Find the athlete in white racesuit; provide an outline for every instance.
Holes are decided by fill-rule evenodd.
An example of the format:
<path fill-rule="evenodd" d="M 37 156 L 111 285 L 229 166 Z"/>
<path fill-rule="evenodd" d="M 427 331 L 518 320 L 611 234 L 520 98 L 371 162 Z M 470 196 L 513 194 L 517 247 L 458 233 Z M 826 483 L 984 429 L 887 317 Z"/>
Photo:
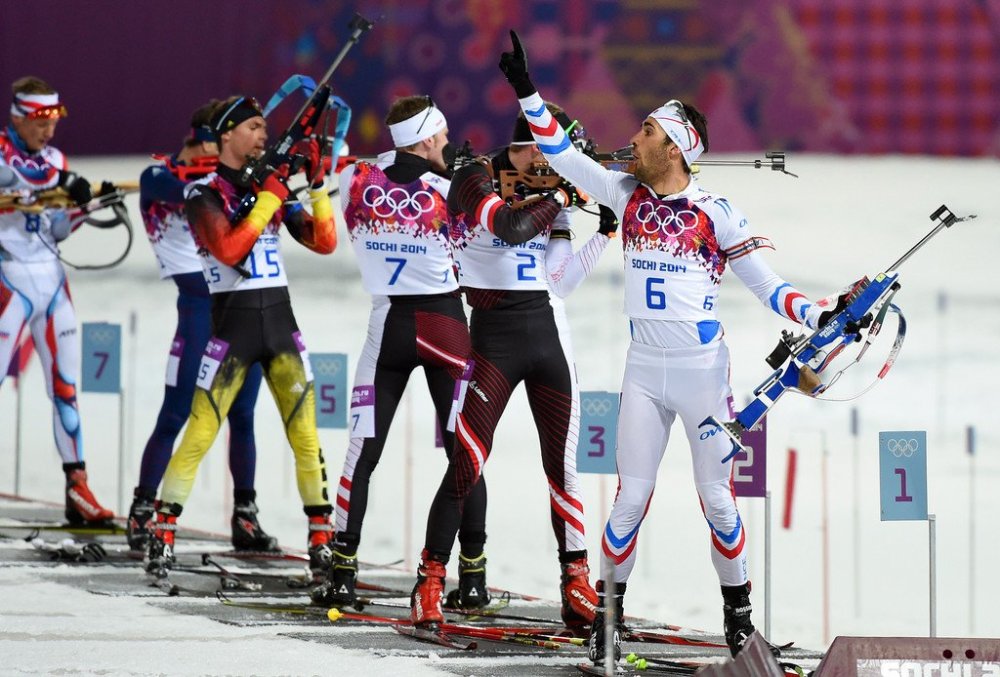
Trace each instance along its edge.
<path fill-rule="evenodd" d="M 680 416 L 691 447 L 695 483 L 710 532 L 712 560 L 722 586 L 727 642 L 735 655 L 752 632 L 744 529 L 736 506 L 731 478 L 735 446 L 708 418 L 733 419 L 729 355 L 718 318 L 719 284 L 727 265 L 761 302 L 783 317 L 815 329 L 823 311 L 773 272 L 755 250 L 771 245 L 766 239 L 754 237 L 743 214 L 723 197 L 701 189 L 690 174 L 690 166 L 708 146 L 704 117 L 694 108 L 672 100 L 651 113 L 631 142 L 636 161 L 635 174 L 611 171 L 576 150 L 547 110 L 528 78 L 523 53 L 515 37 L 515 51 L 501 56 L 501 66 L 517 93 L 538 145 L 556 172 L 614 210 L 620 220 L 625 261 L 625 310 L 631 321 L 632 337 L 623 382 L 616 454 L 620 486 L 602 541 L 602 563 L 614 563 L 619 619 L 624 588 L 635 561 L 637 534 L 652 495 L 657 473 L 674 420 Z M 603 662 L 603 640 L 592 641 L 591 658 Z"/>
<path fill-rule="evenodd" d="M 53 404 L 53 432 L 66 476 L 66 517 L 72 522 L 108 520 L 114 514 L 97 503 L 87 484 L 76 386 L 81 363 L 81 351 L 77 324 L 66 277 L 58 255 L 58 242 L 69 236 L 73 223 L 66 209 L 44 209 L 38 212 L 10 210 L 0 212 L 0 384 L 27 327 L 42 364 L 48 394 Z M 10 124 L 0 132 L 0 191 L 29 197 L 32 193 L 62 186 L 79 204 L 91 199 L 90 183 L 68 171 L 66 159 L 60 151 L 49 145 L 58 120 L 67 113 L 56 92 L 38 78 L 23 78 L 15 82 Z"/>

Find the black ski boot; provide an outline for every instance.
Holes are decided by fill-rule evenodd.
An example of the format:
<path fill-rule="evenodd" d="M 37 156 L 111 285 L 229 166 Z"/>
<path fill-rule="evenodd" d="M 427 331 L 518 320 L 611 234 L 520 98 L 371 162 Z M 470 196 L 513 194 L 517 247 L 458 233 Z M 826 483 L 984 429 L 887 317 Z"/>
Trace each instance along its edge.
<path fill-rule="evenodd" d="M 232 533 L 232 543 L 235 550 L 242 551 L 267 552 L 276 552 L 280 550 L 277 539 L 267 534 L 261 527 L 257 518 L 258 509 L 253 498 L 246 500 L 239 500 L 235 502 L 233 514 L 231 521 Z"/>
<path fill-rule="evenodd" d="M 357 600 L 355 585 L 358 569 L 358 562 L 356 552 L 348 554 L 343 545 L 338 543 L 334 545 L 326 582 L 311 591 L 310 596 L 315 603 L 327 606 L 352 606 Z"/>
<path fill-rule="evenodd" d="M 492 600 L 486 584 L 485 566 L 487 561 L 485 554 L 481 554 L 477 557 L 469 558 L 460 553 L 459 558 L 459 587 L 448 593 L 444 604 L 444 608 L 473 609 L 482 608 L 488 605 Z"/>
<path fill-rule="evenodd" d="M 751 586 L 749 582 L 739 586 L 721 586 L 724 603 L 723 609 L 724 615 L 724 627 L 725 639 L 733 657 L 741 651 L 750 637 L 756 630 L 751 620 L 752 608 L 749 595 Z M 775 657 L 780 656 L 780 649 L 767 642 L 770 651 Z"/>
<path fill-rule="evenodd" d="M 606 658 L 606 640 L 605 635 L 607 606 L 603 580 L 597 582 L 595 587 L 598 597 L 598 607 L 591 627 L 588 645 L 588 656 L 595 665 L 603 666 Z M 616 591 L 613 598 L 615 625 L 613 637 L 614 660 L 616 664 L 621 660 L 621 641 L 627 630 L 623 620 L 623 601 L 625 590 L 625 583 L 616 584 Z"/>
<path fill-rule="evenodd" d="M 134 552 L 144 552 L 149 541 L 150 532 L 148 527 L 152 526 L 151 520 L 155 521 L 154 517 L 155 505 L 155 492 L 136 487 L 133 493 L 133 501 L 129 510 L 126 526 L 126 537 L 129 548 Z"/>

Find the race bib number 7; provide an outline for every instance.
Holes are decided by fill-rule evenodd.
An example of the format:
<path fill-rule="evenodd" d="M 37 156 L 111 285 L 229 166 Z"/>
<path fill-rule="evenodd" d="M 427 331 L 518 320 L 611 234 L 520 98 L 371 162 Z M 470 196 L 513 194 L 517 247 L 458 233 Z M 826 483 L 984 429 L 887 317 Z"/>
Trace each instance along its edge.
<path fill-rule="evenodd" d="M 375 394 L 373 385 L 355 386 L 352 392 L 350 412 L 350 438 L 371 438 L 375 436 Z"/>

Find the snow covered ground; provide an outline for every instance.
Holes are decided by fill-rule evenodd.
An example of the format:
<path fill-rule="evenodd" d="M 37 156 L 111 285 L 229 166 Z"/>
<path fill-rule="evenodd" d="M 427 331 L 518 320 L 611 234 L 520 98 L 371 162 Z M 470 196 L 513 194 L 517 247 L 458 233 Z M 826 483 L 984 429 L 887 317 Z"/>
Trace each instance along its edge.
<path fill-rule="evenodd" d="M 1000 249 L 1000 164 L 993 160 L 792 156 L 788 167 L 802 178 L 740 168 L 705 168 L 700 183 L 725 195 L 746 213 L 755 232 L 772 238 L 778 251 L 765 254 L 778 272 L 813 298 L 826 295 L 862 276 L 879 273 L 930 230 L 929 214 L 944 202 L 956 213 L 981 216 L 942 233 L 901 268 L 902 289 L 896 298 L 910 324 L 901 357 L 885 381 L 856 403 L 819 402 L 791 395 L 769 416 L 769 483 L 773 498 L 772 638 L 823 647 L 836 635 L 926 635 L 928 631 L 928 531 L 926 523 L 879 522 L 878 431 L 922 429 L 928 432 L 929 511 L 937 515 L 938 635 L 1000 637 L 1000 581 L 992 572 L 1000 494 L 990 490 L 1000 476 L 1000 435 L 988 425 L 998 405 L 992 384 L 1000 379 L 1000 361 L 992 347 L 1000 336 L 1000 279 L 989 257 Z M 314 657 L 330 650 L 188 618 L 176 619 L 133 600 L 105 600 L 0 569 L 3 663 L 19 671 L 75 673 L 79 651 L 109 657 L 88 670 L 178 672 L 169 657 L 176 652 L 198 659 L 196 671 L 215 674 L 247 671 L 220 657 L 231 650 L 261 673 L 314 671 Z M 155 262 L 134 209 L 137 240 L 128 261 L 114 270 L 68 274 L 80 322 L 120 322 L 125 329 L 123 382 L 127 388 L 125 487 L 118 488 L 118 398 L 85 392 L 80 397 L 90 484 L 106 504 L 130 495 L 144 444 L 159 408 L 167 352 L 175 323 L 174 286 L 157 278 Z M 676 426 L 640 539 L 638 564 L 629 585 L 626 612 L 716 631 L 721 629 L 721 602 L 709 555 L 708 534 L 693 490 L 686 439 Z M 490 583 L 532 594 L 557 597 L 558 568 L 537 444 L 523 390 L 517 392 L 503 419 L 486 475 L 490 493 L 488 558 Z M 416 560 L 429 505 L 445 466 L 444 453 L 433 448 L 432 409 L 418 374 L 393 428 L 373 486 L 360 557 L 367 561 Z M 341 226 L 342 246 L 331 257 L 319 257 L 287 240 L 285 253 L 296 315 L 311 352 L 348 352 L 352 371 L 364 337 L 369 305 Z M 582 390 L 618 390 L 629 337 L 622 307 L 622 257 L 615 241 L 592 276 L 567 302 Z M 262 523 L 289 547 L 302 547 L 306 536 L 288 449 L 274 406 L 265 388 L 258 407 L 258 489 Z M 769 372 L 763 361 L 787 324 L 764 307 L 733 277 L 726 276 L 720 312 L 733 358 L 732 385 L 739 404 Z M 36 360 L 24 380 L 22 495 L 60 501 L 63 483 L 51 437 L 42 379 Z M 228 530 L 230 489 L 221 439 L 206 459 L 182 519 L 187 525 L 214 530 Z M 764 507 L 761 499 L 740 499 L 748 532 L 757 626 L 764 626 Z M 584 476 L 588 539 L 595 566 L 601 529 L 613 496 L 613 477 Z M 0 491 L 13 492 L 15 391 L 9 380 L 0 393 Z M 85 229 L 64 246 L 65 258 L 94 264 L 119 252 L 121 232 Z M 145 163 L 143 157 L 77 159 L 73 167 L 90 178 L 135 179 Z M 873 379 L 895 328 L 890 325 L 872 357 L 848 373 L 830 396 L 850 395 Z M 829 628 L 823 629 L 822 468 L 826 458 L 829 526 Z M 780 529 L 788 447 L 800 451 L 792 527 Z M 320 432 L 331 476 L 338 475 L 348 437 L 342 430 Z M 849 428 L 850 408 L 859 406 L 861 428 L 857 468 Z M 977 428 L 978 455 L 972 460 L 963 450 L 966 425 Z M 596 229 L 596 217 L 577 215 L 578 242 Z M 156 657 L 153 664 L 133 662 L 137 653 Z M 166 651 L 158 642 L 165 637 L 180 643 Z M 132 312 L 137 320 L 135 338 L 127 333 Z M 83 610 L 97 621 L 80 628 Z M 861 531 L 853 530 L 856 505 Z"/>

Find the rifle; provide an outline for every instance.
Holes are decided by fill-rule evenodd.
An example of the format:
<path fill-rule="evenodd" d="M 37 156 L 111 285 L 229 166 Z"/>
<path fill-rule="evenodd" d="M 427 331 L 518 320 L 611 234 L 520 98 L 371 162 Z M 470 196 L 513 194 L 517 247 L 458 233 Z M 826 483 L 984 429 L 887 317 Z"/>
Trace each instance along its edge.
<path fill-rule="evenodd" d="M 0 211 L 12 210 L 27 213 L 40 213 L 47 209 L 69 209 L 88 213 L 120 203 L 126 194 L 139 191 L 139 185 L 135 182 L 120 182 L 115 184 L 115 188 L 113 192 L 98 196 L 83 205 L 78 205 L 63 188 L 54 188 L 31 193 L 12 193 L 0 194 Z"/>
<path fill-rule="evenodd" d="M 764 159 L 744 160 L 702 160 L 693 164 L 691 168 L 692 175 L 699 173 L 701 166 L 747 166 L 759 169 L 767 167 L 774 171 L 779 171 L 788 175 L 798 178 L 796 174 L 786 171 L 785 151 L 767 151 Z M 582 150 L 610 170 L 633 174 L 635 169 L 635 161 L 630 147 L 623 147 L 609 153 L 596 153 L 596 147 L 587 146 Z"/>
<path fill-rule="evenodd" d="M 0 211 L 16 211 L 28 214 L 37 214 L 47 209 L 67 209 L 70 222 L 69 232 L 73 232 L 81 225 L 86 224 L 102 229 L 109 229 L 121 225 L 125 227 L 127 238 L 126 244 L 120 255 L 108 263 L 92 265 L 74 263 L 63 258 L 57 248 L 53 248 L 42 239 L 42 244 L 49 248 L 63 264 L 78 270 L 101 270 L 116 266 L 128 256 L 133 240 L 133 228 L 124 201 L 126 195 L 139 191 L 139 184 L 135 182 L 120 182 L 115 184 L 115 190 L 98 196 L 83 205 L 77 205 L 63 188 L 55 188 L 28 194 L 14 193 L 0 195 Z M 103 218 L 98 216 L 104 209 L 110 209 L 111 214 Z"/>
<path fill-rule="evenodd" d="M 240 184 L 245 187 L 261 183 L 267 175 L 283 164 L 289 164 L 293 174 L 300 166 L 301 158 L 291 158 L 291 149 L 298 142 L 312 135 L 327 109 L 332 92 L 329 82 L 334 72 L 349 51 L 374 24 L 356 13 L 348 26 L 352 32 L 347 42 L 341 49 L 328 69 L 316 86 L 312 94 L 303 104 L 286 130 L 269 146 L 259 158 L 249 159 L 241 169 L 239 180 Z M 237 211 L 236 220 L 241 219 L 253 204 L 255 198 L 245 199 Z"/>
<path fill-rule="evenodd" d="M 784 393 L 792 389 L 816 397 L 833 385 L 844 369 L 838 372 L 825 385 L 819 377 L 836 355 L 850 343 L 861 341 L 861 331 L 868 329 L 868 340 L 853 363 L 857 362 L 879 330 L 888 311 L 896 312 L 900 319 L 899 331 L 890 357 L 879 373 L 880 380 L 892 365 L 905 333 L 905 321 L 898 308 L 890 302 L 900 286 L 898 268 L 918 250 L 940 231 L 962 221 L 971 220 L 977 216 L 958 217 L 942 204 L 929 218 L 937 223 L 934 229 L 884 271 L 870 280 L 866 277 L 854 284 L 845 299 L 846 307 L 808 337 L 783 330 L 778 346 L 765 360 L 775 370 L 753 392 L 756 397 L 732 421 L 720 422 L 713 416 L 703 421 L 719 428 L 733 441 L 734 451 L 743 448 L 740 439 L 741 433 L 754 427 L 767 413 Z"/>

